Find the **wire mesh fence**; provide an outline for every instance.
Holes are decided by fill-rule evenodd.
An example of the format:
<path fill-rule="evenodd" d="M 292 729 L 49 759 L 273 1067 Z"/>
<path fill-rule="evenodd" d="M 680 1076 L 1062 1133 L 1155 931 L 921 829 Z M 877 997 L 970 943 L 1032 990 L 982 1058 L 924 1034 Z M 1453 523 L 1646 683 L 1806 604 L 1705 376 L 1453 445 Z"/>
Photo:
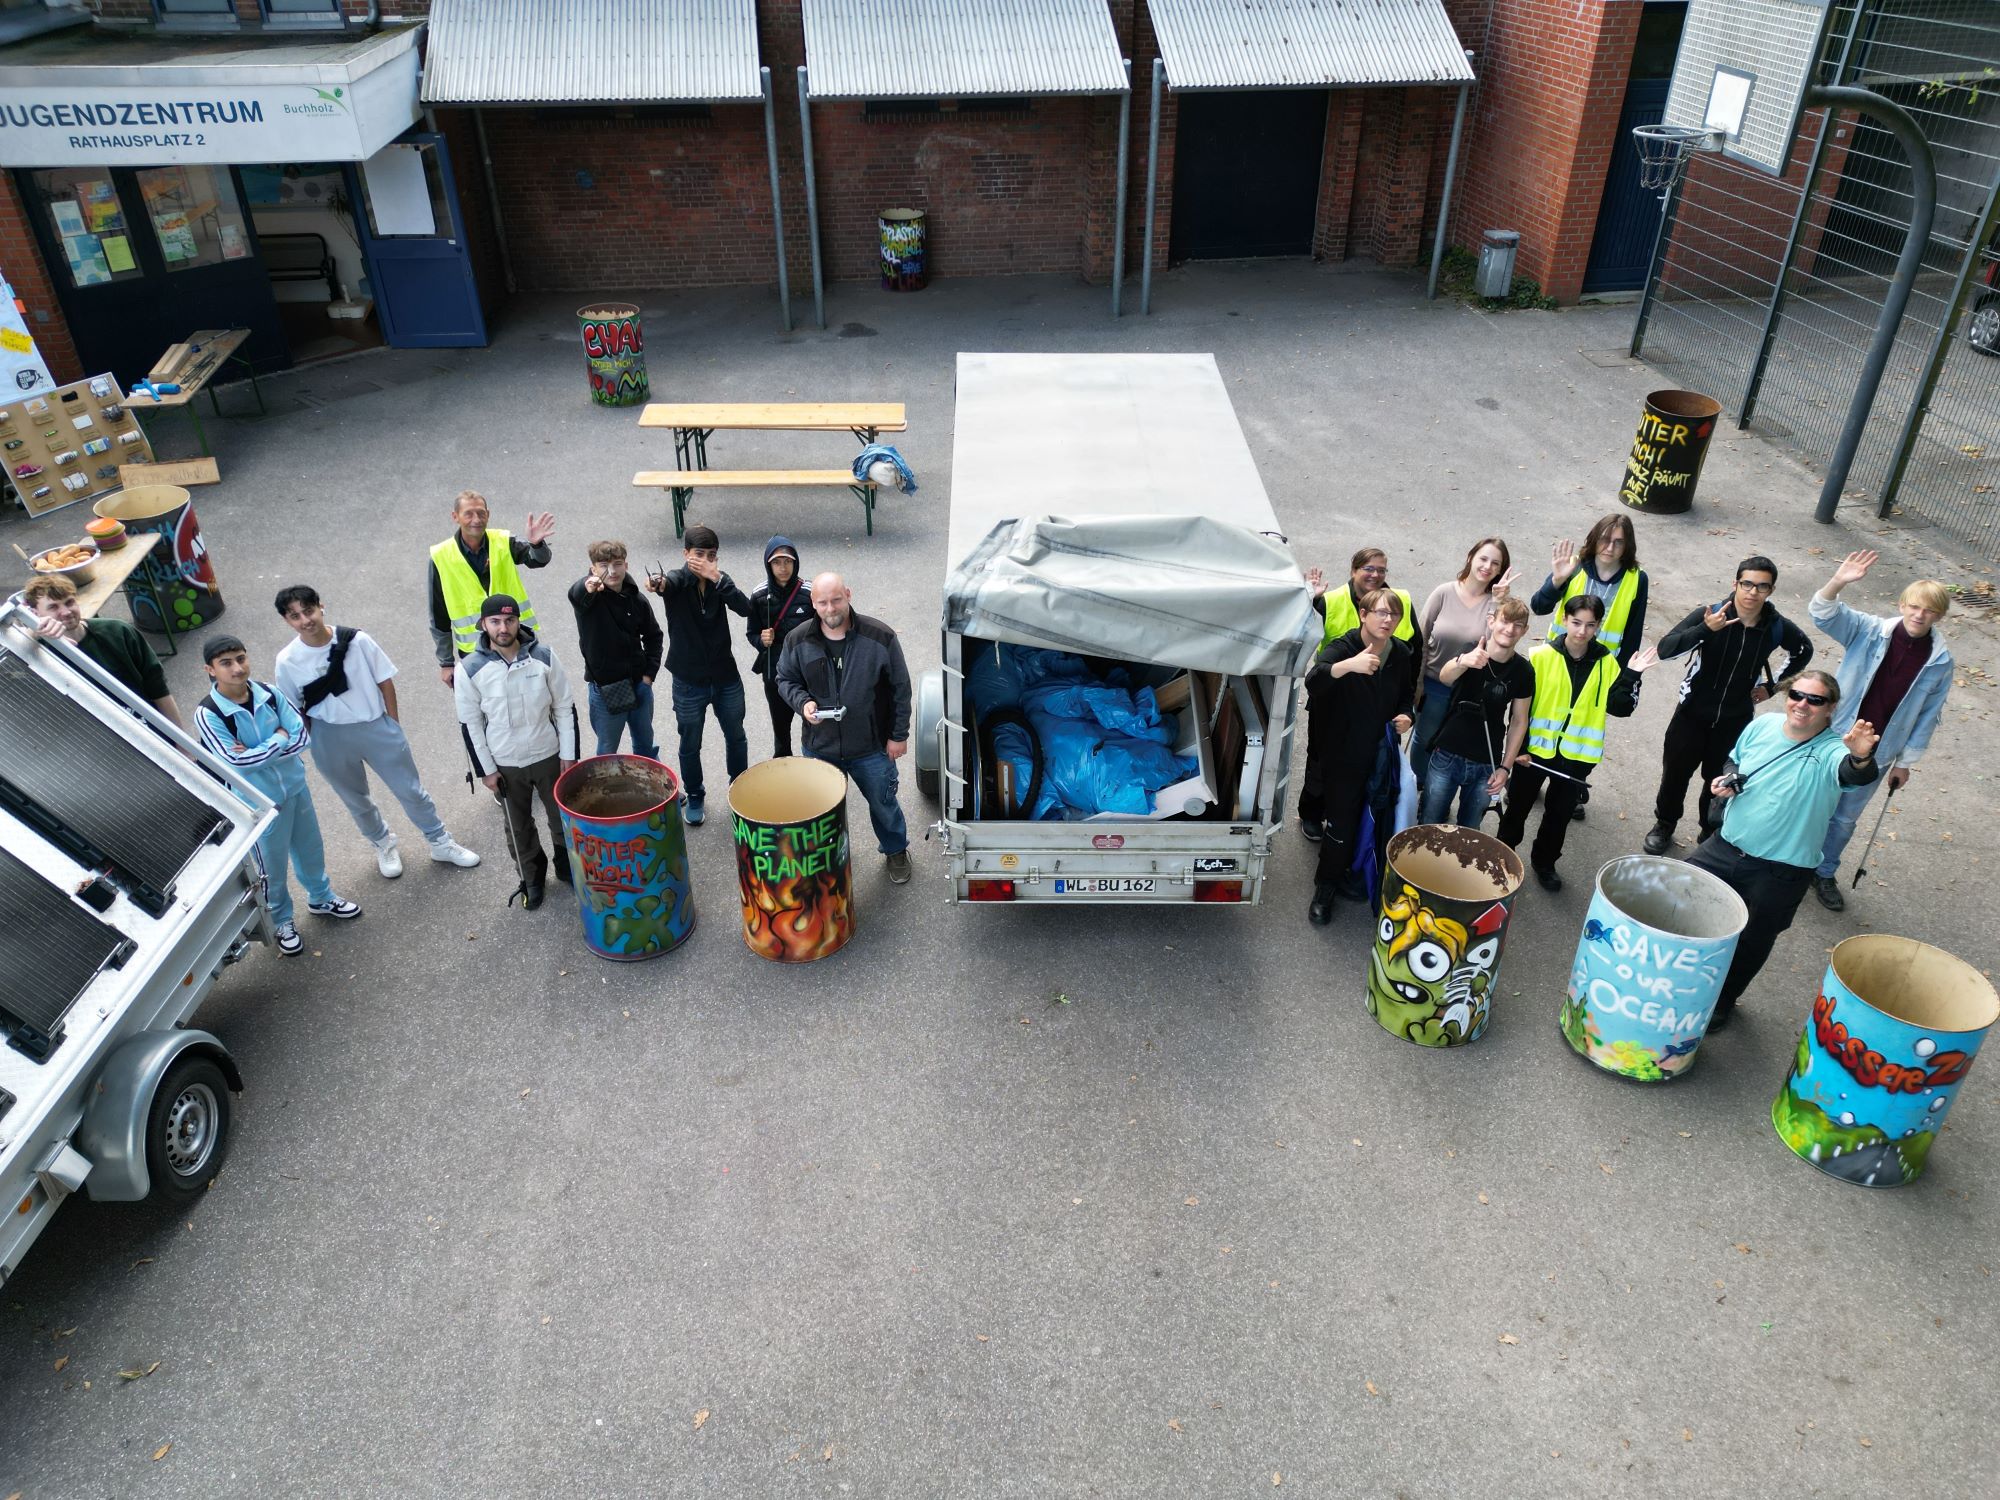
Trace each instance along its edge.
<path fill-rule="evenodd" d="M 1719 156 L 1698 156 L 1689 167 L 1650 290 L 1642 355 L 1681 385 L 1713 396 L 1754 430 L 1782 439 L 1817 471 L 1835 445 L 1851 402 L 1915 203 L 1911 167 L 1887 129 L 1854 115 L 1828 115 L 1811 109 L 1802 122 L 1789 170 L 1781 180 Z M 2000 289 L 1988 252 L 2000 166 L 2000 6 L 1981 0 L 1851 0 L 1837 7 L 1817 80 L 1869 87 L 1913 115 L 1932 149 L 1938 180 L 1935 224 L 1867 428 L 1843 492 L 1842 508 L 1883 508 L 1936 524 L 1989 555 L 2000 548 Z M 1801 189 L 1815 153 L 1821 164 L 1809 197 Z M 1905 422 L 1918 414 L 1905 458 Z"/>

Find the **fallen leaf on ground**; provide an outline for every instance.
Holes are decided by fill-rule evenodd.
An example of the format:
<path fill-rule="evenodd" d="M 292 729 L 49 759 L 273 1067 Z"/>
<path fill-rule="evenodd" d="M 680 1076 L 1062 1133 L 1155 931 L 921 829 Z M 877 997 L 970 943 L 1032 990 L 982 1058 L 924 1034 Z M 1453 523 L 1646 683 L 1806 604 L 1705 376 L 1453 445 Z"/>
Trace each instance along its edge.
<path fill-rule="evenodd" d="M 1373 1396 L 1378 1396 L 1379 1392 L 1375 1385 L 1371 1382 L 1365 1382 L 1365 1388 L 1368 1395 Z"/>
<path fill-rule="evenodd" d="M 1184 1199 L 1184 1206 L 1198 1206 L 1200 1200 L 1195 1196 L 1189 1196 Z"/>
<path fill-rule="evenodd" d="M 835 1445 L 829 1443 L 825 1448 L 822 1455 L 823 1461 L 827 1462 L 831 1462 L 834 1456 L 835 1449 Z"/>
<path fill-rule="evenodd" d="M 143 1257 L 134 1261 L 129 1269 L 136 1270 L 138 1267 L 154 1263 L 154 1257 Z"/>
<path fill-rule="evenodd" d="M 67 1366 L 70 1361 L 70 1357 L 66 1355 L 57 1360 L 54 1364 L 53 1368 L 55 1372 L 60 1372 Z"/>
<path fill-rule="evenodd" d="M 699 1430 L 709 1418 L 710 1414 L 709 1409 L 701 1409 L 695 1413 L 692 1419 L 692 1426 L 694 1430 Z"/>
<path fill-rule="evenodd" d="M 1681 1434 L 1683 1442 L 1692 1442 L 1694 1435 L 1692 1430 L 1684 1427 Z"/>
<path fill-rule="evenodd" d="M 1865 1448 L 1872 1448 L 1872 1440 L 1867 1437 L 1860 1437 L 1858 1441 L 1860 1445 Z"/>
<path fill-rule="evenodd" d="M 1177 1419 L 1170 1419 L 1167 1423 L 1168 1428 L 1177 1433 L 1183 1432 L 1184 1428 L 1181 1422 Z"/>
<path fill-rule="evenodd" d="M 975 1336 L 978 1342 L 990 1342 L 990 1337 L 984 1334 Z"/>
<path fill-rule="evenodd" d="M 1600 1162 L 1598 1165 L 1601 1171 L 1607 1175 L 1614 1175 L 1614 1168 L 1608 1164 Z"/>
<path fill-rule="evenodd" d="M 1686 1131 L 1680 1131 L 1676 1133 L 1683 1139 L 1692 1138 L 1692 1132 Z"/>
<path fill-rule="evenodd" d="M 151 1456 L 152 1461 L 157 1462 L 164 1458 L 168 1453 L 173 1445 L 169 1442 L 160 1446 Z"/>
<path fill-rule="evenodd" d="M 1739 1242 L 1734 1244 L 1733 1248 L 1742 1254 L 1747 1255 L 1751 1253 L 1751 1246 L 1746 1242 Z"/>
<path fill-rule="evenodd" d="M 1273 1471 L 1272 1478 L 1272 1485 L 1275 1487 L 1282 1485 L 1282 1476 L 1278 1471 Z"/>
<path fill-rule="evenodd" d="M 1359 1147 L 1363 1145 L 1362 1140 L 1358 1138 L 1353 1138 L 1351 1144 L 1356 1147 Z"/>
<path fill-rule="evenodd" d="M 1521 1342 L 1517 1337 L 1509 1333 L 1503 1333 L 1498 1336 L 1498 1342 L 1507 1345 L 1517 1345 Z"/>
<path fill-rule="evenodd" d="M 524 1099 L 530 1096 L 532 1089 L 530 1088 L 525 1088 L 520 1091 L 519 1097 Z"/>
<path fill-rule="evenodd" d="M 162 1361 L 156 1361 L 143 1369 L 135 1368 L 118 1371 L 119 1378 L 129 1382 L 138 1380 L 148 1377 L 160 1367 Z"/>
<path fill-rule="evenodd" d="M 1485 1205 L 1490 1203 L 1489 1197 L 1486 1193 L 1482 1192 L 1477 1195 L 1477 1200 L 1480 1204 Z"/>

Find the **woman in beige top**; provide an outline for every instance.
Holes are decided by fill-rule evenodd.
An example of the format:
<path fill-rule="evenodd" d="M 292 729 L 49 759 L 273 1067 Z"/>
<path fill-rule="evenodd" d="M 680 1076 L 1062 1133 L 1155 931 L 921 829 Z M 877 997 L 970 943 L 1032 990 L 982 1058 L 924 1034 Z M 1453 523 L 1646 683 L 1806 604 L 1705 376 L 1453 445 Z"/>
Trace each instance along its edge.
<path fill-rule="evenodd" d="M 1501 537 L 1484 537 L 1472 545 L 1456 578 L 1434 588 L 1419 612 L 1419 621 L 1426 647 L 1423 665 L 1424 682 L 1421 708 L 1411 746 L 1411 765 L 1420 787 L 1427 772 L 1430 747 L 1442 723 L 1451 692 L 1438 678 L 1443 664 L 1474 648 L 1486 634 L 1487 624 L 1498 602 L 1506 597 L 1519 572 L 1512 568 L 1509 549 Z"/>

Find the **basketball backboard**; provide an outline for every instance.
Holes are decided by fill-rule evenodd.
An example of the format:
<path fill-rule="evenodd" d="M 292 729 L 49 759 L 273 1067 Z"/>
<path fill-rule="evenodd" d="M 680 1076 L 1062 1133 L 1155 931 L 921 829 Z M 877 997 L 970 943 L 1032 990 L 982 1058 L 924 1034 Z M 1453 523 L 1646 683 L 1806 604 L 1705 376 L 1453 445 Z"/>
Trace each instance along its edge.
<path fill-rule="evenodd" d="M 1832 0 L 1691 0 L 1664 115 L 1665 124 L 1722 131 L 1722 154 L 1777 176 L 1783 173 L 1833 12 Z"/>

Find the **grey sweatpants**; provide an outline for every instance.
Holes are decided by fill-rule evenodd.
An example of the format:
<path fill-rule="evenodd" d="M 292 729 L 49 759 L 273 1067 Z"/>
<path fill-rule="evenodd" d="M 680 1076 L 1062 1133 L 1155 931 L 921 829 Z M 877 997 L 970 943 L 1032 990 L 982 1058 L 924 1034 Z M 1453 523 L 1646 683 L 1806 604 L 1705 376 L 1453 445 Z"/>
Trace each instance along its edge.
<path fill-rule="evenodd" d="M 308 748 L 319 771 L 344 803 L 358 828 L 371 843 L 382 843 L 390 832 L 370 793 L 365 767 L 372 767 L 429 844 L 446 838 L 446 829 L 432 799 L 423 786 L 401 725 L 385 714 L 367 722 L 332 724 L 314 719 Z"/>

